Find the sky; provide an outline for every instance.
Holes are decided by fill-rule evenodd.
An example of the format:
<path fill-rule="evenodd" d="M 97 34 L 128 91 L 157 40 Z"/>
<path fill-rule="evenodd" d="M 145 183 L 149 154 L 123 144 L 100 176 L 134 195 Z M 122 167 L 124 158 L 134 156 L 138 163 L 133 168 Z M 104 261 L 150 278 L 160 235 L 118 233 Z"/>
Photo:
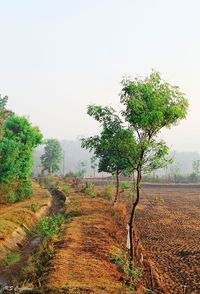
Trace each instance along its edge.
<path fill-rule="evenodd" d="M 179 86 L 188 99 L 190 107 L 187 119 L 171 129 L 162 132 L 161 136 L 173 150 L 182 151 L 195 151 L 200 152 L 200 81 L 200 0 L 71 0 L 0 0 L 0 93 L 9 97 L 8 108 L 20 115 L 26 115 L 34 125 L 39 126 L 45 138 L 74 139 L 80 136 L 95 135 L 99 130 L 98 124 L 86 114 L 88 104 L 110 105 L 120 111 L 119 95 L 121 88 L 121 81 L 124 75 L 135 76 L 148 76 L 153 68 L 160 72 L 163 79 Z"/>

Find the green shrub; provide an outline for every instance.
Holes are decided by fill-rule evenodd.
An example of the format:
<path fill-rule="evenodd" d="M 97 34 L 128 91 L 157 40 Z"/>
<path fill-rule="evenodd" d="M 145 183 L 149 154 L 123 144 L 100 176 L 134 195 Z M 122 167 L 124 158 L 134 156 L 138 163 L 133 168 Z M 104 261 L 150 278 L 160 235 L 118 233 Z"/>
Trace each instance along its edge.
<path fill-rule="evenodd" d="M 40 207 L 40 204 L 37 202 L 33 202 L 30 206 L 30 208 L 34 213 L 38 211 Z"/>
<path fill-rule="evenodd" d="M 126 182 L 121 182 L 120 184 L 120 188 L 123 190 L 131 189 L 132 185 L 130 183 Z"/>
<path fill-rule="evenodd" d="M 19 184 L 16 191 L 18 201 L 28 198 L 30 198 L 31 197 L 33 193 L 32 189 L 32 185 L 30 179 L 26 179 L 19 181 Z"/>
<path fill-rule="evenodd" d="M 67 185 L 66 185 L 62 187 L 62 191 L 67 197 L 69 195 L 70 191 L 70 187 Z"/>
<path fill-rule="evenodd" d="M 18 200 L 18 199 L 16 195 L 13 191 L 11 191 L 7 194 L 6 198 L 7 202 L 12 203 L 19 201 Z"/>
<path fill-rule="evenodd" d="M 13 264 L 19 261 L 21 256 L 20 257 L 20 253 L 16 252 L 14 253 L 12 253 L 7 256 L 6 257 L 4 260 L 5 265 L 8 266 Z"/>
<path fill-rule="evenodd" d="M 128 252 L 127 251 L 120 248 L 114 248 L 111 253 L 112 261 L 117 265 L 120 270 L 126 274 L 129 278 L 129 288 L 130 290 L 134 290 L 134 287 L 142 275 L 141 273 L 141 269 L 135 268 L 133 264 L 132 263 L 132 267 L 130 267 L 130 257 Z"/>
<path fill-rule="evenodd" d="M 106 185 L 103 189 L 103 191 L 101 193 L 101 197 L 107 200 L 111 200 L 112 198 L 113 186 L 111 185 Z"/>
<path fill-rule="evenodd" d="M 59 234 L 59 227 L 64 221 L 64 217 L 61 213 L 60 215 L 46 216 L 45 216 L 40 220 L 39 221 L 36 226 L 32 231 L 33 234 L 38 235 L 45 237 L 50 237 L 55 236 Z"/>
<path fill-rule="evenodd" d="M 90 182 L 86 182 L 84 189 L 83 187 L 83 192 L 87 195 L 93 198 L 94 198 L 98 195 L 97 194 L 94 189 L 94 184 Z"/>

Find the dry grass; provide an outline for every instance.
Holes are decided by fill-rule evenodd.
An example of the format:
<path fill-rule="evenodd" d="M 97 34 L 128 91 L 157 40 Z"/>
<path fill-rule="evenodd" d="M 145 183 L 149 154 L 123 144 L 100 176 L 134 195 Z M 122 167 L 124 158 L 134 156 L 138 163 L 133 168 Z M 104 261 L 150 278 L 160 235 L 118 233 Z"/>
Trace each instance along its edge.
<path fill-rule="evenodd" d="M 125 278 L 118 270 L 116 266 L 112 263 L 110 254 L 112 246 L 123 246 L 126 230 L 123 220 L 119 214 L 117 208 L 113 208 L 111 202 L 100 199 L 93 199 L 78 195 L 70 196 L 70 203 L 68 209 L 69 213 L 72 217 L 69 222 L 62 240 L 57 243 L 55 255 L 50 265 L 50 270 L 47 281 L 48 288 L 55 292 L 65 288 L 66 293 L 116 293 L 128 293 L 123 282 Z"/>
<path fill-rule="evenodd" d="M 40 210 L 41 207 L 49 204 L 51 197 L 47 190 L 41 189 L 37 183 L 33 183 L 33 197 L 17 203 L 9 203 L 1 205 L 0 210 L 0 243 L 6 240 L 21 224 L 28 227 L 32 225 L 36 221 L 35 213 Z"/>

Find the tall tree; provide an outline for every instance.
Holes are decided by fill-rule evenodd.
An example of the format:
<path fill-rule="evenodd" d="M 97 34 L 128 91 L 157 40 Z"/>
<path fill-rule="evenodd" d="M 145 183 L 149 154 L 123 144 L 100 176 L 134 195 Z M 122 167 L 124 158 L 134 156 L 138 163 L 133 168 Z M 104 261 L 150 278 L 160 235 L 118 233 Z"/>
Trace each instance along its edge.
<path fill-rule="evenodd" d="M 149 77 L 142 79 L 137 78 L 133 80 L 127 79 L 123 80 L 122 83 L 121 102 L 125 107 L 123 114 L 125 119 L 136 138 L 137 146 L 137 152 L 133 155 L 132 160 L 129 156 L 129 162 L 132 166 L 132 169 L 136 171 L 136 197 L 132 205 L 132 209 L 129 222 L 130 230 L 130 253 L 131 261 L 133 261 L 133 226 L 135 211 L 140 199 L 140 191 L 142 178 L 142 174 L 147 171 L 162 167 L 166 165 L 168 161 L 166 157 L 168 153 L 168 149 L 164 141 L 159 141 L 157 137 L 159 133 L 164 127 L 169 128 L 185 118 L 188 110 L 188 103 L 184 95 L 177 86 L 173 86 L 162 80 L 159 73 L 153 71 Z"/>
<path fill-rule="evenodd" d="M 51 175 L 60 169 L 60 164 L 62 160 L 63 156 L 62 153 L 62 149 L 60 144 L 58 140 L 53 138 L 51 139 L 47 139 L 46 142 L 44 150 L 44 154 L 41 157 L 41 162 L 43 169 L 43 170 L 47 170 L 50 175 L 51 173 Z"/>

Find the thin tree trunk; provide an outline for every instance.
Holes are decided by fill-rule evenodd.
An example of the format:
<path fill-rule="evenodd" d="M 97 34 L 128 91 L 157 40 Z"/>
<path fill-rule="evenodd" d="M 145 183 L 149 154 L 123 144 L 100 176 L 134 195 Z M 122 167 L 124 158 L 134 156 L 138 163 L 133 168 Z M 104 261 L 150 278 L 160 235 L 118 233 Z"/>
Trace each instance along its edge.
<path fill-rule="evenodd" d="M 140 193 L 141 175 L 141 168 L 139 167 L 137 171 L 137 175 L 136 190 L 136 198 L 134 202 L 133 203 L 132 209 L 129 222 L 129 226 L 130 232 L 129 236 L 130 240 L 130 270 L 132 270 L 132 268 L 134 260 L 134 242 L 133 238 L 134 224 L 135 211 L 137 206 L 139 202 L 140 197 Z"/>
<path fill-rule="evenodd" d="M 116 172 L 116 192 L 114 202 L 115 204 L 117 202 L 119 194 L 119 170 L 117 167 Z"/>

